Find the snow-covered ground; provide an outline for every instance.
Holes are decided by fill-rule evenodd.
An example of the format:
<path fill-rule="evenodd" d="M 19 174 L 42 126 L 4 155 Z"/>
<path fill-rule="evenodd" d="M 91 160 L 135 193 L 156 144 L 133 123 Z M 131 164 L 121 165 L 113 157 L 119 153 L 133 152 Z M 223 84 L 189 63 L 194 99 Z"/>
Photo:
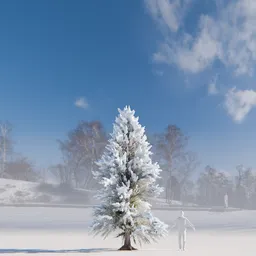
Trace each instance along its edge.
<path fill-rule="evenodd" d="M 145 245 L 137 251 L 129 252 L 121 252 L 116 250 L 121 246 L 121 241 L 112 237 L 104 240 L 100 237 L 91 237 L 87 232 L 88 226 L 92 219 L 90 209 L 78 209 L 46 208 L 36 207 L 32 208 L 14 207 L 1 207 L 0 230 L 0 253 L 6 253 L 12 255 L 25 255 L 34 253 L 39 256 L 44 255 L 104 255 L 131 255 L 146 256 L 159 254 L 164 256 L 171 255 L 178 255 L 182 252 L 189 256 L 214 255 L 220 256 L 228 254 L 234 256 L 247 255 L 245 256 L 255 255 L 256 247 L 255 239 L 256 235 L 256 211 L 246 211 L 219 213 L 199 212 L 187 212 L 187 216 L 197 228 L 196 232 L 188 230 L 187 249 L 185 252 L 177 251 L 177 235 L 175 230 L 171 231 L 169 237 L 161 240 L 157 244 Z M 159 217 L 164 221 L 170 225 L 179 212 L 169 211 L 153 211 L 155 215 Z"/>
<path fill-rule="evenodd" d="M 77 189 L 72 189 L 65 187 L 61 187 L 57 185 L 51 184 L 42 184 L 34 182 L 29 182 L 16 180 L 6 179 L 0 179 L 0 204 L 13 204 L 34 203 L 38 203 L 51 204 L 55 203 L 62 204 L 90 204 L 92 196 L 91 197 L 92 192 L 87 190 Z"/>
<path fill-rule="evenodd" d="M 80 189 L 73 189 L 62 187 L 58 185 L 50 184 L 42 184 L 35 182 L 29 182 L 16 180 L 6 179 L 0 179 L 0 204 L 39 204 L 50 205 L 54 204 L 77 205 L 94 205 L 98 203 L 93 196 L 96 192 L 92 191 Z M 170 207 L 170 204 L 166 204 L 165 199 L 157 198 L 159 199 L 152 199 L 151 203 L 154 207 L 161 208 L 166 208 Z M 172 206 L 176 207 L 182 205 L 182 203 L 178 201 L 172 201 Z M 193 206 L 192 204 L 189 206 Z"/>
<path fill-rule="evenodd" d="M 155 207 L 159 208 L 163 208 L 167 207 L 167 208 L 171 206 L 172 207 L 178 207 L 183 206 L 183 203 L 181 201 L 173 200 L 168 203 L 166 201 L 164 198 L 157 198 L 153 198 L 151 204 Z M 197 205 L 192 203 L 186 203 L 186 207 L 197 207 Z M 162 196 L 164 197 L 164 195 Z"/>
<path fill-rule="evenodd" d="M 144 245 L 138 251 L 128 252 L 121 252 L 116 250 L 121 246 L 121 241 L 112 237 L 104 240 L 100 237 L 93 237 L 88 234 L 88 227 L 92 220 L 92 209 L 78 208 L 22 207 L 0 207 L 0 254 L 3 253 L 10 255 L 20 255 L 35 254 L 39 256 L 44 255 L 110 255 L 125 255 L 129 252 L 131 255 L 146 256 L 158 254 L 163 256 L 172 255 L 178 255 L 183 252 L 177 251 L 177 235 L 175 230 L 170 231 L 170 235 L 165 239 L 160 240 L 158 244 Z M 256 211 L 238 211 L 221 213 L 202 211 L 191 211 L 186 213 L 188 217 L 197 228 L 196 232 L 189 230 L 187 244 L 187 251 L 185 252 L 188 256 L 213 255 L 221 256 L 229 254 L 233 256 L 244 255 L 248 256 L 255 255 L 256 247 L 255 239 L 256 235 Z M 43 203 L 47 204 L 56 203 L 77 203 L 82 204 L 88 202 L 88 195 L 89 191 L 79 190 L 67 190 L 50 185 L 41 185 L 37 183 L 0 179 L 0 204 L 29 203 Z M 180 212 L 175 211 L 161 210 L 154 210 L 153 213 L 166 223 L 171 225 L 173 221 Z M 156 200 L 156 205 L 161 204 L 162 200 Z M 176 203 L 178 207 L 179 202 Z"/>

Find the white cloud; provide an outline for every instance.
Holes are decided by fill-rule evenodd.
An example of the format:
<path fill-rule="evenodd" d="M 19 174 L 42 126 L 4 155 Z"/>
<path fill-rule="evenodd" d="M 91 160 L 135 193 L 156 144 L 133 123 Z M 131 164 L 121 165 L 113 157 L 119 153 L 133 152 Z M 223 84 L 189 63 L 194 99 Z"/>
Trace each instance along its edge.
<path fill-rule="evenodd" d="M 155 75 L 162 77 L 164 75 L 164 71 L 160 70 L 156 70 L 154 71 Z"/>
<path fill-rule="evenodd" d="M 192 32 L 186 28 L 185 17 L 189 11 L 188 7 L 196 2 L 191 0 L 144 0 L 147 7 L 153 19 L 161 30 L 163 38 L 159 45 L 157 50 L 153 55 L 153 59 L 156 64 L 164 64 L 168 66 L 175 66 L 188 73 L 199 74 L 203 71 L 213 67 L 217 63 L 219 67 L 226 68 L 227 74 L 234 76 L 246 75 L 253 76 L 255 71 L 256 57 L 256 0 L 232 0 L 228 1 L 214 0 L 216 4 L 216 11 L 209 13 L 205 13 L 193 18 L 198 20 L 195 24 Z M 224 104 L 226 110 L 229 116 L 237 123 L 241 123 L 251 110 L 256 104 L 256 91 L 252 90 L 239 90 L 232 88 L 224 95 L 225 99 Z M 214 95 L 218 94 L 223 96 L 222 89 L 217 86 L 216 80 L 208 83 L 208 95 Z M 192 16 L 196 13 L 188 13 Z"/>
<path fill-rule="evenodd" d="M 230 116 L 232 117 L 235 122 L 240 123 L 241 123 L 251 110 L 252 108 L 256 106 L 256 91 L 252 90 L 238 90 L 235 88 L 231 88 L 227 93 L 225 97 L 225 105 L 224 103 L 225 108 Z"/>
<path fill-rule="evenodd" d="M 211 95 L 215 95 L 219 93 L 219 90 L 218 90 L 216 85 L 217 81 L 217 77 L 216 75 L 209 84 L 208 87 L 208 94 Z"/>
<path fill-rule="evenodd" d="M 215 83 L 211 82 L 208 87 L 208 94 L 211 95 L 215 95 L 219 93 Z"/>
<path fill-rule="evenodd" d="M 190 0 L 170 0 L 172 1 L 166 0 L 145 0 L 145 3 L 147 8 L 150 12 L 155 21 L 163 28 L 166 26 L 173 32 L 175 32 L 179 29 L 182 22 L 183 17 L 185 13 L 186 8 Z"/>
<path fill-rule="evenodd" d="M 198 73 L 204 70 L 210 66 L 217 60 L 221 61 L 226 67 L 233 69 L 236 75 L 247 74 L 252 74 L 254 70 L 254 65 L 256 61 L 256 0 L 236 0 L 228 1 L 226 6 L 219 6 L 217 13 L 213 16 L 207 15 L 201 15 L 197 26 L 197 30 L 196 34 L 188 34 L 184 29 L 180 29 L 184 17 L 186 13 L 186 6 L 185 2 L 189 3 L 191 1 L 171 0 L 145 0 L 148 8 L 151 10 L 151 14 L 161 27 L 169 30 L 169 33 L 164 33 L 164 39 L 157 52 L 153 55 L 153 59 L 157 62 L 165 63 L 169 65 L 173 64 L 177 66 L 181 69 L 193 73 Z"/>
<path fill-rule="evenodd" d="M 75 101 L 75 106 L 79 108 L 87 109 L 89 106 L 89 105 L 85 98 L 83 97 L 79 98 Z"/>

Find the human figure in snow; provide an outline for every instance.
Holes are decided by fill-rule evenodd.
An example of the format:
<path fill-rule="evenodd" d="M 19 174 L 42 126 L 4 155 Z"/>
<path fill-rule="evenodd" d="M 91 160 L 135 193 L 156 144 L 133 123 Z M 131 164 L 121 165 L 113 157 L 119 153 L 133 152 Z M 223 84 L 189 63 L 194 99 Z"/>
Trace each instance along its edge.
<path fill-rule="evenodd" d="M 171 228 L 171 229 L 177 226 L 178 231 L 178 235 L 179 249 L 184 251 L 185 250 L 186 242 L 186 233 L 187 223 L 195 232 L 195 228 L 193 224 L 184 216 L 184 213 L 185 212 L 181 211 L 180 216 L 175 220 L 174 224 Z"/>
<path fill-rule="evenodd" d="M 226 193 L 224 197 L 224 205 L 227 210 L 228 207 L 228 194 Z"/>

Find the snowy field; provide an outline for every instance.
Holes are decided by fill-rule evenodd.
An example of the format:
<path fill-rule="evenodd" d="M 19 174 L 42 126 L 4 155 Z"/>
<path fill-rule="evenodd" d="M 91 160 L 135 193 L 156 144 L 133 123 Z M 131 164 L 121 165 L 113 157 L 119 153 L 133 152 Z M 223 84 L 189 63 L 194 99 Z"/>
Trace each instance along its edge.
<path fill-rule="evenodd" d="M 127 252 L 121 252 L 116 250 L 121 246 L 121 240 L 111 238 L 104 240 L 100 237 L 92 237 L 88 235 L 87 230 L 88 226 L 91 221 L 91 209 L 51 208 L 43 208 L 1 207 L 0 230 L 0 254 L 11 255 L 68 255 L 132 255 L 144 256 L 155 255 L 180 255 L 180 253 L 193 256 L 210 255 L 230 255 L 234 256 L 243 255 L 255 255 L 256 247 L 256 211 L 245 211 L 222 213 L 196 212 L 187 212 L 187 216 L 197 228 L 196 232 L 188 230 L 187 249 L 184 253 L 177 250 L 177 235 L 175 230 L 170 232 L 170 236 L 156 244 L 146 245 L 141 248 L 137 251 Z M 154 211 L 154 214 L 170 225 L 179 212 L 171 211 Z"/>
<path fill-rule="evenodd" d="M 99 203 L 92 196 L 96 193 L 93 191 L 82 189 L 74 189 L 62 188 L 55 184 L 42 184 L 35 182 L 30 182 L 8 179 L 4 179 L 0 178 L 0 205 L 27 204 L 47 204 L 51 205 L 55 204 L 68 205 L 90 205 Z M 156 207 L 169 207 L 169 206 L 164 199 L 153 199 L 151 203 Z M 174 206 L 180 206 L 182 203 L 178 201 L 173 201 L 172 204 Z M 194 206 L 191 203 L 190 206 Z"/>
<path fill-rule="evenodd" d="M 49 204 L 89 204 L 92 197 L 93 191 L 86 190 L 80 189 L 72 189 L 58 186 L 57 184 L 42 184 L 35 182 L 30 182 L 8 179 L 4 179 L 0 178 L 0 204 L 34 204 L 38 203 Z"/>

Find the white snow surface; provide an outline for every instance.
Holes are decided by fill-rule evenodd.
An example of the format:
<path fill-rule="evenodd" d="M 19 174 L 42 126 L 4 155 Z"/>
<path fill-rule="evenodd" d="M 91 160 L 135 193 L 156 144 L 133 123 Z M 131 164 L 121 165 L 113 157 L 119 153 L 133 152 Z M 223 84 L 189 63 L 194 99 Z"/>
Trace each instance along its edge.
<path fill-rule="evenodd" d="M 37 196 L 41 196 L 34 193 L 32 192 L 36 187 L 39 184 L 32 182 L 20 181 L 16 180 L 6 179 L 0 179 L 0 203 L 4 204 L 17 203 L 23 202 L 26 201 L 31 201 L 35 200 Z"/>
<path fill-rule="evenodd" d="M 236 256 L 244 255 L 248 256 L 255 255 L 256 247 L 255 239 L 256 235 L 256 211 L 244 211 L 217 213 L 203 212 L 185 212 L 186 215 L 196 227 L 196 233 L 188 229 L 187 240 L 187 250 L 184 252 L 177 250 L 178 244 L 177 231 L 173 229 L 168 237 L 160 240 L 159 243 L 155 243 L 138 247 L 139 251 L 127 252 L 121 252 L 116 250 L 121 246 L 121 240 L 111 237 L 104 240 L 100 237 L 93 237 L 89 235 L 87 229 L 92 220 L 92 209 L 57 208 L 29 207 L 1 207 L 0 230 L 0 252 L 9 255 L 35 255 L 39 256 L 46 255 L 108 255 L 135 255 L 142 256 L 159 255 L 163 256 L 184 254 L 190 256 L 199 256 L 203 255 L 216 256 L 229 255 Z M 153 211 L 153 214 L 168 224 L 172 224 L 173 220 L 179 215 L 179 211 Z"/>
<path fill-rule="evenodd" d="M 85 204 L 96 203 L 90 200 L 92 197 L 93 192 L 88 190 L 78 189 L 72 189 L 60 187 L 55 184 L 42 184 L 35 182 L 30 182 L 17 180 L 7 179 L 0 179 L 0 204 L 13 204 L 38 203 L 51 204 L 55 203 L 62 204 Z"/>
<path fill-rule="evenodd" d="M 74 189 L 71 191 L 65 191 L 58 189 L 58 185 L 54 184 L 42 184 L 35 182 L 29 182 L 17 180 L 8 179 L 4 179 L 0 178 L 0 204 L 34 204 L 32 203 L 41 204 L 70 204 L 75 205 L 79 204 L 82 205 L 86 204 L 93 205 L 100 203 L 94 198 L 95 192 L 93 191 L 81 189 Z M 165 199 L 159 198 L 150 199 L 150 203 L 155 207 L 160 207 L 167 208 L 171 206 L 165 202 Z M 172 206 L 180 206 L 183 204 L 178 201 L 172 201 Z M 188 204 L 188 206 L 196 206 L 192 204 Z"/>

